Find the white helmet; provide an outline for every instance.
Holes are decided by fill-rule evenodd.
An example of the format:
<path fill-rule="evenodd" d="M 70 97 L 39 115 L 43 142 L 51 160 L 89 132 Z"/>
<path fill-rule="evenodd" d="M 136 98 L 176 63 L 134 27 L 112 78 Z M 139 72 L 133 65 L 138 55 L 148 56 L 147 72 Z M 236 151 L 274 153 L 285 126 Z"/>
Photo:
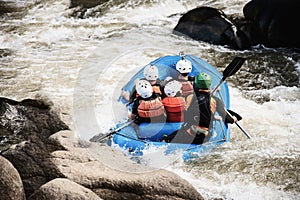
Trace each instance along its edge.
<path fill-rule="evenodd" d="M 158 79 L 158 68 L 156 66 L 152 65 L 147 65 L 144 69 L 144 75 L 146 79 L 150 81 Z"/>
<path fill-rule="evenodd" d="M 175 80 L 173 80 L 169 82 L 165 85 L 164 90 L 164 94 L 165 92 L 166 96 L 170 97 L 174 97 L 178 92 L 181 89 L 182 85 L 179 81 Z"/>
<path fill-rule="evenodd" d="M 142 97 L 144 98 L 148 98 L 152 96 L 153 90 L 153 89 L 150 83 L 146 80 L 139 80 L 136 86 L 137 93 Z"/>
<path fill-rule="evenodd" d="M 183 59 L 179 60 L 176 64 L 176 70 L 178 71 L 182 74 L 186 73 L 190 73 L 192 70 L 192 65 L 190 61 L 185 59 Z"/>

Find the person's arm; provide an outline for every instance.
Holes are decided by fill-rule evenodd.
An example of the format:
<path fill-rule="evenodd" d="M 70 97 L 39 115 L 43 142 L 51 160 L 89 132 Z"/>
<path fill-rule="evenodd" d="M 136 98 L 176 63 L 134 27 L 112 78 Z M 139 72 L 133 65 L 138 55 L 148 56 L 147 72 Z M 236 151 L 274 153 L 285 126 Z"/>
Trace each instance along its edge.
<path fill-rule="evenodd" d="M 139 99 L 138 97 L 133 103 L 132 108 L 131 114 L 130 112 L 129 114 L 129 118 L 134 119 L 135 119 L 138 113 Z"/>
<path fill-rule="evenodd" d="M 187 110 L 191 104 L 193 99 L 193 95 L 195 94 L 191 94 L 187 96 L 186 99 L 186 106 L 185 104 L 186 110 Z"/>
<path fill-rule="evenodd" d="M 215 99 L 217 108 L 217 111 L 222 118 L 225 123 L 230 123 L 232 124 L 237 121 L 237 118 L 233 116 L 230 115 L 227 111 L 224 104 L 223 103 L 219 98 L 215 97 L 212 97 Z"/>

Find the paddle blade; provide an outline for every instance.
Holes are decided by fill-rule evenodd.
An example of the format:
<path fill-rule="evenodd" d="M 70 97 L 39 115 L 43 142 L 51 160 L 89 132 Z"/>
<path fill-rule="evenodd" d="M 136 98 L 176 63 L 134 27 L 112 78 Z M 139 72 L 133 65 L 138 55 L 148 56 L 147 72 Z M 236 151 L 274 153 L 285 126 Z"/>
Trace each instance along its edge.
<path fill-rule="evenodd" d="M 246 58 L 239 57 L 235 57 L 232 61 L 226 68 L 223 73 L 223 79 L 225 79 L 230 76 L 234 74 L 240 69 L 244 62 L 245 62 Z"/>
<path fill-rule="evenodd" d="M 231 110 L 227 109 L 227 110 L 231 115 L 236 117 L 239 122 L 242 118 L 240 115 L 235 112 Z"/>

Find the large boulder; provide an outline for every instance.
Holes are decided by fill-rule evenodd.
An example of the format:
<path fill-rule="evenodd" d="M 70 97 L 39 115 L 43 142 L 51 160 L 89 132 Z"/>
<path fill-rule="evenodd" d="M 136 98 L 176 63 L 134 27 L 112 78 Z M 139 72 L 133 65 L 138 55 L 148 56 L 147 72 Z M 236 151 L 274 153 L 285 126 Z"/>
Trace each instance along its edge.
<path fill-rule="evenodd" d="M 169 171 L 161 169 L 155 169 L 142 166 L 126 158 L 120 151 L 114 150 L 110 147 L 94 143 L 87 142 L 83 143 L 75 138 L 71 131 L 61 131 L 51 136 L 51 138 L 58 140 L 67 150 L 52 152 L 53 161 L 63 175 L 70 180 L 75 182 L 90 189 L 103 199 L 150 199 L 157 200 L 180 199 L 192 199 L 190 200 L 204 199 L 191 184 L 177 175 Z"/>
<path fill-rule="evenodd" d="M 28 200 L 45 200 L 54 199 L 65 200 L 69 199 L 76 200 L 101 200 L 101 198 L 95 194 L 95 193 L 88 189 L 76 183 L 64 178 L 57 178 L 47 183 L 42 186 L 31 196 L 30 196 Z"/>
<path fill-rule="evenodd" d="M 52 107 L 53 103 L 47 99 L 39 100 L 29 99 L 25 99 L 21 101 L 16 101 L 8 98 L 0 97 L 0 138 L 2 142 L 0 147 L 0 151 L 3 150 L 11 145 L 21 143 L 19 142 L 25 141 L 32 140 L 32 138 L 47 138 L 54 133 L 63 130 L 69 129 L 67 125 L 61 120 L 57 113 L 53 112 Z"/>
<path fill-rule="evenodd" d="M 14 167 L 8 160 L 1 156 L 0 157 L 0 195 L 1 199 L 10 200 L 25 200 L 25 195 L 23 186 L 22 181 L 18 172 Z"/>
<path fill-rule="evenodd" d="M 250 44 L 249 41 L 242 31 L 232 23 L 222 11 L 214 8 L 208 7 L 199 7 L 185 13 L 179 20 L 173 31 L 174 34 L 181 35 L 185 35 L 196 40 L 209 42 L 214 44 L 221 45 L 228 45 L 233 48 L 237 49 L 241 49 L 248 48 Z"/>
<path fill-rule="evenodd" d="M 10 161 L 18 171 L 22 179 L 26 196 L 27 198 L 29 196 L 42 185 L 51 180 L 58 177 L 62 177 L 55 165 L 53 165 L 49 158 L 51 152 L 64 148 L 56 141 L 47 139 L 49 136 L 58 131 L 68 129 L 64 122 L 61 121 L 58 115 L 51 110 L 51 102 L 37 100 L 27 99 L 20 102 L 5 98 L 0 98 L 0 123 L 1 155 Z"/>
<path fill-rule="evenodd" d="M 50 159 L 51 156 L 50 153 L 56 150 L 64 148 L 60 144 L 53 140 L 49 140 L 36 137 L 32 137 L 31 140 L 22 142 L 16 145 L 13 145 L 8 149 L 0 153 L 11 162 L 18 171 L 22 179 L 26 196 L 27 198 L 36 190 L 42 185 L 55 178 L 64 177 L 60 172 L 58 168 L 54 165 Z"/>
<path fill-rule="evenodd" d="M 227 16 L 220 10 L 208 7 L 200 7 L 190 10 L 181 17 L 173 31 L 175 34 L 184 35 L 196 40 L 208 42 L 219 45 L 226 45 L 235 49 L 247 49 L 252 46 L 260 44 L 270 47 L 285 47 L 300 48 L 300 30 L 297 25 L 298 24 L 300 5 L 300 0 L 252 0 L 243 7 L 244 18 L 240 18 L 233 16 Z"/>
<path fill-rule="evenodd" d="M 300 30 L 298 26 L 299 22 L 300 0 L 252 0 L 245 5 L 243 9 L 244 16 L 248 23 L 241 27 L 248 36 L 250 38 L 253 40 L 253 44 L 263 44 L 270 47 L 300 47 Z"/>
<path fill-rule="evenodd" d="M 74 132 L 70 131 L 66 125 L 60 120 L 58 116 L 51 112 L 50 104 L 42 101 L 32 100 L 26 100 L 19 102 L 10 99 L 0 98 L 0 132 L 5 135 L 11 135 L 15 137 L 22 135 L 19 142 L 2 151 L 1 155 L 11 162 L 18 171 L 22 180 L 24 187 L 26 199 L 68 199 L 77 195 L 82 199 L 100 199 L 95 194 L 101 198 L 106 199 L 159 199 L 163 200 L 168 199 L 191 199 L 195 200 L 203 198 L 191 184 L 174 173 L 165 170 L 148 168 L 131 161 L 120 152 L 106 145 L 102 145 L 81 140 L 75 136 Z"/>

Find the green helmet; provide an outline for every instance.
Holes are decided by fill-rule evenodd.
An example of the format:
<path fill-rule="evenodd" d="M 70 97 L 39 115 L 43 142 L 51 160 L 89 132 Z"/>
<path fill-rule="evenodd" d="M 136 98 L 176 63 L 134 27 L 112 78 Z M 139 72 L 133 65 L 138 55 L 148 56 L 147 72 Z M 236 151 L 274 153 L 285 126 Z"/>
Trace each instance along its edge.
<path fill-rule="evenodd" d="M 198 89 L 209 89 L 212 83 L 212 79 L 210 75 L 206 73 L 202 72 L 200 73 L 196 76 L 195 82 Z"/>

